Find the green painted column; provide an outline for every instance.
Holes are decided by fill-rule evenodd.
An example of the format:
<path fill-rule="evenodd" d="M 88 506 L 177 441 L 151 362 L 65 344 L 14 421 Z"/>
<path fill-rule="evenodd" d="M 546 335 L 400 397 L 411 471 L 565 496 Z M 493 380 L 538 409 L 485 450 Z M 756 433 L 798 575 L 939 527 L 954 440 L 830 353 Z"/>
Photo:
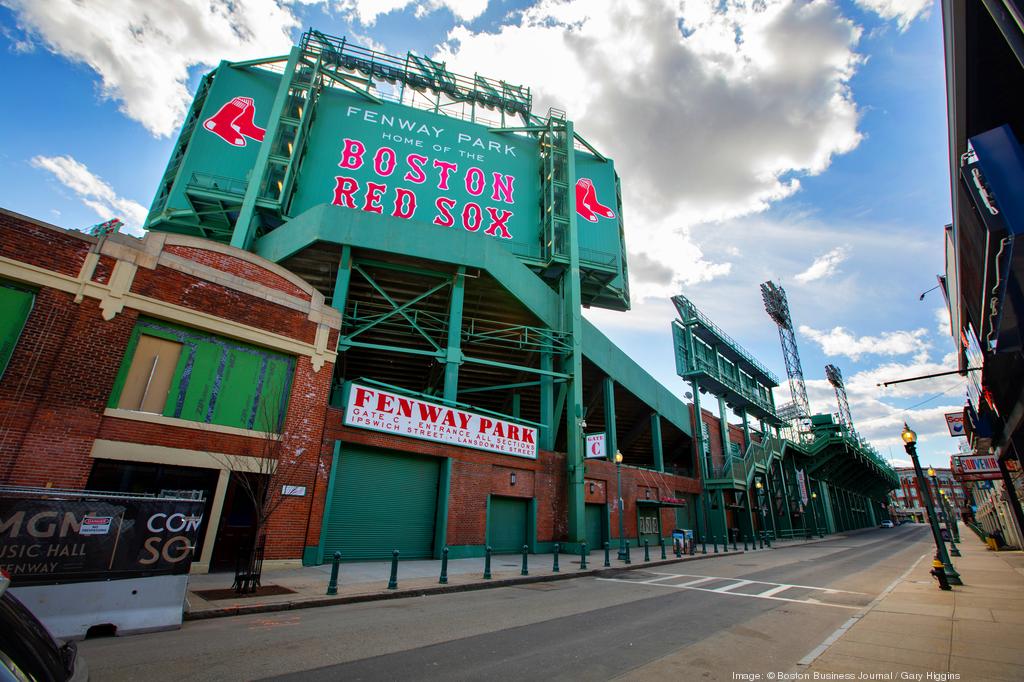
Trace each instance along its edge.
<path fill-rule="evenodd" d="M 875 502 L 871 498 L 865 497 L 866 508 L 868 513 L 868 521 L 871 526 L 878 526 L 879 524 L 875 511 Z"/>
<path fill-rule="evenodd" d="M 824 523 L 826 530 L 829 534 L 835 534 L 837 531 L 837 525 L 832 504 L 830 497 L 829 486 L 828 482 L 819 482 L 818 494 L 821 505 L 821 510 L 824 515 Z"/>
<path fill-rule="evenodd" d="M 540 374 L 540 405 L 541 441 L 540 448 L 547 450 L 554 450 L 554 435 L 553 431 L 554 419 L 554 384 L 553 377 L 549 374 Z M 545 344 L 547 348 L 540 354 L 540 367 L 545 372 L 553 372 L 553 360 L 549 344 Z"/>
<path fill-rule="evenodd" d="M 751 439 L 749 421 L 747 411 L 744 409 L 739 411 L 742 421 L 742 425 L 744 441 L 744 456 L 751 445 Z"/>
<path fill-rule="evenodd" d="M 661 425 L 661 419 L 659 414 L 656 413 L 651 415 L 651 427 L 652 449 L 654 468 L 659 472 L 665 472 L 663 449 Z"/>
<path fill-rule="evenodd" d="M 731 443 L 729 437 L 729 429 L 726 404 L 724 398 L 718 397 L 719 414 L 720 422 L 720 433 L 723 451 L 723 460 L 727 465 L 732 456 Z"/>
<path fill-rule="evenodd" d="M 458 397 L 458 382 L 459 368 L 462 362 L 461 337 L 463 314 L 465 274 L 465 266 L 460 266 L 452 278 L 448 323 L 447 347 L 445 357 L 444 397 L 446 401 L 455 402 Z"/>
<path fill-rule="evenodd" d="M 452 470 L 452 459 L 447 457 L 442 460 L 441 464 L 435 522 L 435 530 L 433 556 L 439 560 L 442 556 L 442 550 L 447 544 L 447 533 L 449 513 L 449 505 Z"/>
<path fill-rule="evenodd" d="M 521 394 L 517 391 L 512 394 L 512 416 L 517 419 L 521 417 Z"/>
<path fill-rule="evenodd" d="M 785 475 L 784 462 L 778 461 L 778 481 L 779 489 L 782 495 L 782 513 L 780 514 L 783 528 L 791 533 L 793 528 L 791 513 L 791 500 Z"/>
<path fill-rule="evenodd" d="M 568 221 L 566 236 L 569 258 L 569 269 L 562 275 L 561 283 L 564 317 L 564 330 L 570 333 L 571 349 L 566 359 L 570 377 L 567 397 L 567 446 L 566 450 L 567 484 L 568 538 L 570 542 L 582 542 L 585 536 L 584 447 L 581 423 L 583 418 L 582 371 L 582 298 L 581 293 L 578 227 L 574 186 L 576 178 L 573 123 L 565 120 L 565 137 L 568 185 L 566 190 Z"/>
<path fill-rule="evenodd" d="M 693 396 L 694 417 L 693 428 L 693 438 L 697 456 L 700 462 L 702 490 L 703 523 L 701 537 L 702 541 L 710 541 L 710 491 L 706 483 L 712 474 L 710 447 L 705 455 L 702 414 L 700 402 L 700 390 L 699 381 L 695 377 L 690 380 Z"/>
<path fill-rule="evenodd" d="M 272 144 L 276 137 L 281 117 L 288 99 L 288 94 L 300 55 L 300 48 L 295 46 L 291 49 L 284 71 L 281 76 L 277 92 L 269 115 L 265 133 L 264 142 L 260 146 L 249 176 L 248 182 L 231 240 L 231 245 L 245 250 L 250 250 L 255 234 L 255 210 L 261 187 L 268 165 Z"/>
<path fill-rule="evenodd" d="M 602 381 L 604 416 L 606 440 L 607 457 L 609 461 L 613 461 L 618 448 L 617 441 L 617 428 L 615 414 L 615 406 L 614 381 L 609 377 L 604 377 Z"/>
<path fill-rule="evenodd" d="M 344 317 L 344 311 L 347 299 L 348 291 L 351 279 L 352 267 L 352 257 L 351 248 L 348 244 L 342 245 L 338 269 L 332 297 L 332 307 L 340 312 Z"/>

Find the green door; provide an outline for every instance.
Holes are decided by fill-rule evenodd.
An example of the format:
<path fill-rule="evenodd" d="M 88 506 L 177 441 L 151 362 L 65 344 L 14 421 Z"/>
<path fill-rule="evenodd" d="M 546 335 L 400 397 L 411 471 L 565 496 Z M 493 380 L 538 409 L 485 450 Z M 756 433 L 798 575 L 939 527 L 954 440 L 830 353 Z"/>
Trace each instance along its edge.
<path fill-rule="evenodd" d="M 432 558 L 440 465 L 438 458 L 420 457 L 342 444 L 339 466 L 331 496 L 331 513 L 325 524 L 323 543 L 325 559 L 331 557 L 335 551 L 340 551 L 344 560 L 390 558 L 394 549 L 398 549 L 403 559 Z"/>
<path fill-rule="evenodd" d="M 604 535 L 604 521 L 606 513 L 606 508 L 604 504 L 586 504 L 585 509 L 585 518 L 586 540 L 588 547 L 592 549 L 601 548 L 606 539 Z"/>
<path fill-rule="evenodd" d="M 525 499 L 498 497 L 490 497 L 490 514 L 488 528 L 488 542 L 494 553 L 520 553 L 524 544 L 528 544 L 527 530 L 528 524 L 529 500 Z"/>
<path fill-rule="evenodd" d="M 649 542 L 651 546 L 657 546 L 661 536 L 659 508 L 651 506 L 640 506 L 638 509 L 638 533 L 639 545 L 642 546 L 645 539 Z"/>

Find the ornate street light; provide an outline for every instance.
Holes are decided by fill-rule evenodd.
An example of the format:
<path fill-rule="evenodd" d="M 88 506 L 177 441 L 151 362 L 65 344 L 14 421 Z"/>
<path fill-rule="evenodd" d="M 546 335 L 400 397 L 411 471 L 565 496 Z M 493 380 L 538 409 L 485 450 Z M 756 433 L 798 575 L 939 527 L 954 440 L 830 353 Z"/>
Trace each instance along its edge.
<path fill-rule="evenodd" d="M 944 490 L 940 490 L 940 498 L 943 504 L 947 520 L 947 529 L 950 535 L 950 556 L 957 557 L 963 556 L 957 546 L 956 537 L 952 530 L 954 526 L 952 519 L 953 518 L 948 498 Z"/>
<path fill-rule="evenodd" d="M 621 466 L 623 459 L 623 454 L 618 450 L 615 454 L 617 481 L 617 497 L 618 519 L 619 548 L 617 558 L 622 561 L 626 560 L 628 551 L 625 546 L 624 523 L 624 502 L 622 497 L 621 484 Z"/>
<path fill-rule="evenodd" d="M 938 556 L 943 565 L 943 569 L 949 584 L 962 585 L 962 581 L 952 564 L 940 534 L 935 510 L 928 485 L 924 477 L 916 450 L 917 434 L 905 423 L 901 436 L 904 442 L 906 451 L 912 460 L 919 489 L 922 493 L 923 500 L 937 550 Z"/>

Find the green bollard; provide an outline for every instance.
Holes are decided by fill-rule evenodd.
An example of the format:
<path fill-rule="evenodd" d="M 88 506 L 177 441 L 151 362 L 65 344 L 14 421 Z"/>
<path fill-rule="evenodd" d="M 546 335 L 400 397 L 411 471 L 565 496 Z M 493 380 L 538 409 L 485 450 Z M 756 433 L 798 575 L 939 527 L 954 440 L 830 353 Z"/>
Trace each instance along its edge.
<path fill-rule="evenodd" d="M 950 546 L 950 555 L 956 557 L 963 556 L 959 550 L 955 541 L 951 535 Z"/>
<path fill-rule="evenodd" d="M 644 539 L 644 562 L 650 562 L 649 549 L 649 541 L 646 539 Z"/>
<path fill-rule="evenodd" d="M 521 575 L 525 576 L 529 575 L 528 570 L 528 553 L 529 549 L 527 545 L 523 545 L 522 550 L 522 562 Z"/>
<path fill-rule="evenodd" d="M 703 535 L 701 540 L 702 548 L 702 554 L 706 555 L 707 554 L 706 543 L 706 539 Z"/>
<path fill-rule="evenodd" d="M 449 551 L 448 547 L 444 547 L 442 551 L 442 555 L 441 572 L 439 582 L 439 584 L 447 584 L 448 582 L 447 570 L 448 566 L 448 557 Z"/>
<path fill-rule="evenodd" d="M 399 557 L 400 551 L 398 549 L 393 550 L 391 568 L 389 581 L 387 589 L 392 590 L 398 589 L 397 574 Z"/>
<path fill-rule="evenodd" d="M 340 552 L 336 551 L 333 556 L 332 568 L 329 582 L 326 593 L 328 596 L 337 595 L 337 590 L 339 567 L 341 556 Z"/>
<path fill-rule="evenodd" d="M 559 558 L 560 546 L 559 542 L 554 544 L 553 561 L 553 565 L 552 572 L 556 573 L 560 572 L 559 563 Z"/>
<path fill-rule="evenodd" d="M 631 558 L 630 545 L 629 540 L 626 540 L 625 545 L 625 561 L 626 565 L 631 564 Z"/>
<path fill-rule="evenodd" d="M 604 567 L 610 567 L 610 544 L 606 540 L 603 544 L 604 552 Z"/>
<path fill-rule="evenodd" d="M 719 553 L 717 540 L 717 536 L 712 534 L 713 548 L 715 554 Z"/>
<path fill-rule="evenodd" d="M 760 545 L 760 549 L 764 549 L 765 547 L 765 533 L 763 530 L 759 532 Z"/>
<path fill-rule="evenodd" d="M 682 542 L 676 543 L 674 538 L 673 540 L 674 554 L 676 558 L 681 558 L 683 553 Z"/>
<path fill-rule="evenodd" d="M 747 536 L 744 534 L 743 542 L 744 546 L 744 552 L 748 551 L 748 543 Z"/>
<path fill-rule="evenodd" d="M 732 538 L 732 548 L 734 552 L 737 551 L 737 546 L 735 534 Z"/>
<path fill-rule="evenodd" d="M 491 572 L 491 560 L 492 548 L 489 546 L 485 546 L 485 565 L 484 570 L 483 579 L 488 580 L 492 579 Z"/>
<path fill-rule="evenodd" d="M 664 538 L 659 538 L 659 541 L 661 552 L 660 551 L 662 561 L 667 559 Z"/>
<path fill-rule="evenodd" d="M 587 570 L 588 567 L 587 562 L 587 555 L 588 553 L 587 542 L 582 542 L 580 551 L 581 553 L 580 570 Z"/>

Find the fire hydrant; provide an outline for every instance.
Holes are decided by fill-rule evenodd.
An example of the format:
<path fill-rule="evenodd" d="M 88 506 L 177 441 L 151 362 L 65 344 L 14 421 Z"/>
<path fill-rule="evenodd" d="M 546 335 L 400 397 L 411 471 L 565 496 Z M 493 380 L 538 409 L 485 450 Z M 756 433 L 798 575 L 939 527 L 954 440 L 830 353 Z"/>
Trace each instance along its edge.
<path fill-rule="evenodd" d="M 952 590 L 945 574 L 942 562 L 936 557 L 932 563 L 933 568 L 930 572 L 933 577 L 939 582 L 940 589 L 945 591 Z"/>

